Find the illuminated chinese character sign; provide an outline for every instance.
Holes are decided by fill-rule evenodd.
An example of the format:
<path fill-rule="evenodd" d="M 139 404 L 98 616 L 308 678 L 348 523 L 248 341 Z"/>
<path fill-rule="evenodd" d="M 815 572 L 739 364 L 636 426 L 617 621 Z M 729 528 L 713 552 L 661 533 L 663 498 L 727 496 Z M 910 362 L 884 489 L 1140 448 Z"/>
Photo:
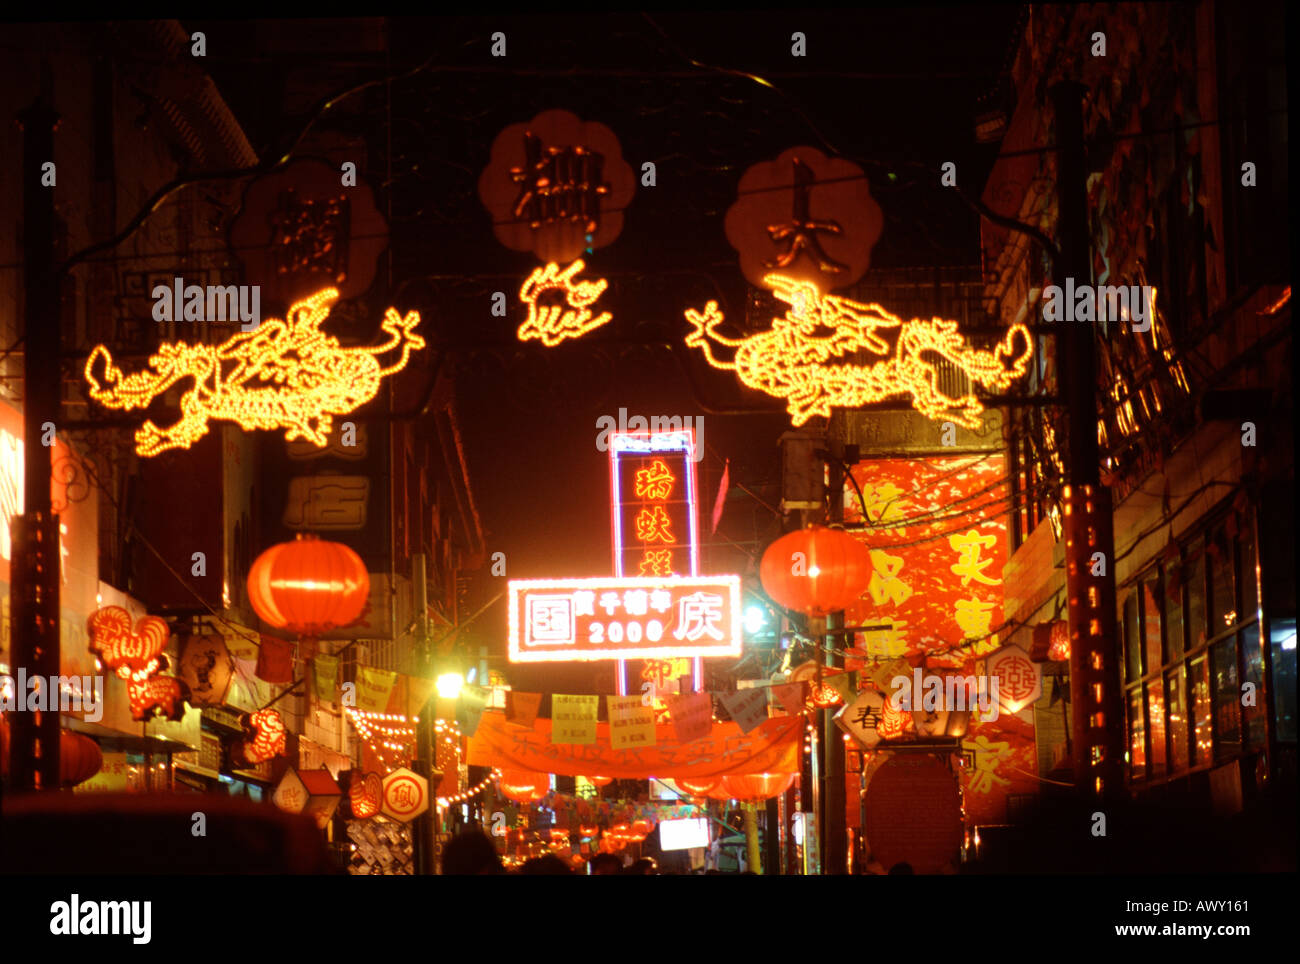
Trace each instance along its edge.
<path fill-rule="evenodd" d="M 645 659 L 705 656 L 740 656 L 742 649 L 739 576 L 730 575 L 705 577 L 642 577 L 545 580 L 514 580 L 509 583 L 509 654 L 511 662 L 540 662 Z"/>
<path fill-rule="evenodd" d="M 622 576 L 698 575 L 698 525 L 693 432 L 685 431 L 655 433 L 615 433 L 610 436 L 611 468 L 611 497 L 615 575 Z"/>
<path fill-rule="evenodd" d="M 729 208 L 725 220 L 726 239 L 739 252 L 742 271 L 753 286 L 770 288 L 767 276 L 774 269 L 791 278 L 811 284 L 822 292 L 847 286 L 859 279 L 869 266 L 871 250 L 883 229 L 882 210 L 871 196 L 863 169 L 846 160 L 827 157 L 813 147 L 799 147 L 788 149 L 774 160 L 751 166 L 741 178 L 736 202 Z"/>
<path fill-rule="evenodd" d="M 261 285 L 266 301 L 285 306 L 324 287 L 338 287 L 342 300 L 350 300 L 368 290 L 375 276 L 378 260 L 388 243 L 388 227 L 364 178 L 347 187 L 338 167 L 305 158 L 251 182 L 230 232 L 230 247 L 243 264 L 248 281 Z"/>
<path fill-rule="evenodd" d="M 869 526 L 861 536 L 871 549 L 872 576 L 860 603 L 845 615 L 851 624 L 887 627 L 861 635 L 859 643 L 873 659 L 927 655 L 931 666 L 960 668 L 966 660 L 989 655 L 998 649 L 997 631 L 1003 619 L 1002 569 L 1007 559 L 1007 509 L 1009 494 L 1003 455 L 995 454 L 950 458 L 876 460 L 857 464 L 850 469 L 865 502 Z M 862 511 L 855 489 L 846 487 L 845 523 L 860 524 Z"/>
<path fill-rule="evenodd" d="M 479 196 L 491 215 L 495 237 L 510 250 L 533 252 L 541 261 L 567 265 L 584 254 L 614 241 L 622 230 L 623 214 L 635 192 L 635 175 L 624 159 L 618 139 L 603 123 L 585 122 L 569 111 L 551 110 L 539 114 L 530 121 L 506 127 L 494 140 L 490 161 L 478 181 Z"/>

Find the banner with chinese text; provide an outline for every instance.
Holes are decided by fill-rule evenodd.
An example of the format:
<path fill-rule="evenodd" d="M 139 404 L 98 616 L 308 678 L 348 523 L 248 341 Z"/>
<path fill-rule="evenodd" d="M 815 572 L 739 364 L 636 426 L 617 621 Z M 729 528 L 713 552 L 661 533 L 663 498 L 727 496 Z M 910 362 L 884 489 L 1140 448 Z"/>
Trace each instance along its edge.
<path fill-rule="evenodd" d="M 708 735 L 686 744 L 678 741 L 671 725 L 656 725 L 656 746 L 619 751 L 611 748 L 609 724 L 599 723 L 594 745 L 552 744 L 550 720 L 538 718 L 531 728 L 509 723 L 500 711 L 484 712 L 476 735 L 470 739 L 467 762 L 471 765 L 577 776 L 597 773 L 618 779 L 645 779 L 654 777 L 707 779 L 746 773 L 798 773 L 799 749 L 805 726 L 802 716 L 770 719 L 745 735 L 734 723 L 714 723 Z"/>

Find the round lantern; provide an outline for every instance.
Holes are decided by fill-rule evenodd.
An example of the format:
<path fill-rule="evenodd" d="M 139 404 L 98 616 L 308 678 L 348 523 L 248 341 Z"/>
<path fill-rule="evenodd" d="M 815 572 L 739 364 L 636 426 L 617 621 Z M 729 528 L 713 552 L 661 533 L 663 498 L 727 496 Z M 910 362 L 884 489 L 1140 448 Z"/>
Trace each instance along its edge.
<path fill-rule="evenodd" d="M 679 787 L 685 790 L 693 796 L 701 797 L 705 797 L 709 796 L 711 791 L 718 787 L 718 780 L 708 781 L 679 778 L 674 781 Z"/>
<path fill-rule="evenodd" d="M 499 787 L 503 795 L 512 800 L 522 803 L 529 803 L 543 798 L 549 791 L 549 775 L 528 771 L 503 770 L 500 777 Z"/>
<path fill-rule="evenodd" d="M 71 787 L 83 783 L 99 772 L 103 761 L 100 747 L 94 740 L 84 735 L 61 729 L 60 738 L 60 784 L 65 787 Z"/>
<path fill-rule="evenodd" d="M 789 789 L 794 780 L 794 773 L 772 774 L 761 773 L 723 777 L 722 782 L 735 799 L 748 801 L 766 799 L 779 795 Z"/>
<path fill-rule="evenodd" d="M 60 733 L 60 786 L 65 788 L 75 786 L 86 781 L 99 772 L 102 766 L 102 755 L 99 745 L 89 737 L 63 729 Z M 7 776 L 9 767 L 9 736 L 7 720 L 0 716 L 0 775 Z"/>
<path fill-rule="evenodd" d="M 761 581 L 766 592 L 783 607 L 819 618 L 844 609 L 857 602 L 867 587 L 872 569 L 869 549 L 856 538 L 842 530 L 811 526 L 783 536 L 771 544 L 764 553 L 760 568 Z"/>
<path fill-rule="evenodd" d="M 248 578 L 250 601 L 260 617 L 274 628 L 286 628 L 302 636 L 312 637 L 355 622 L 363 610 L 369 595 L 370 580 L 363 560 L 348 546 L 307 535 L 272 547 L 261 554 L 252 565 Z"/>
<path fill-rule="evenodd" d="M 634 821 L 631 825 L 631 829 L 633 833 L 639 835 L 643 838 L 648 835 L 653 831 L 655 824 L 649 819 L 641 818 Z"/>
<path fill-rule="evenodd" d="M 586 778 L 589 782 L 598 787 L 603 787 L 613 782 L 613 778 L 598 776 L 591 776 Z"/>

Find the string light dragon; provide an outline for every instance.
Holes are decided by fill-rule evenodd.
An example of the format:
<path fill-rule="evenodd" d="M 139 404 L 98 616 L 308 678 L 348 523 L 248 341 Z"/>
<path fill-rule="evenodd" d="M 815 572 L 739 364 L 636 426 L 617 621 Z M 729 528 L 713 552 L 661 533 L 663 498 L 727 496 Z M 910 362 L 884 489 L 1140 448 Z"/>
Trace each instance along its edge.
<path fill-rule="evenodd" d="M 863 304 L 838 296 L 821 294 L 815 285 L 772 273 L 764 279 L 777 298 L 790 306 L 783 317 L 775 318 L 771 329 L 742 338 L 727 337 L 716 330 L 724 319 L 715 301 L 709 301 L 703 312 L 688 308 L 685 314 L 693 329 L 685 340 L 688 347 L 700 347 L 712 367 L 734 370 L 745 385 L 785 400 L 794 425 L 800 426 L 813 416 L 830 417 L 832 407 L 854 408 L 893 397 L 910 395 L 915 408 L 933 420 L 950 420 L 969 429 L 980 429 L 983 404 L 972 394 L 952 398 L 940 388 L 937 356 L 950 362 L 972 381 L 990 389 L 1005 390 L 1026 371 L 1033 350 L 1027 327 L 1014 324 L 993 351 L 974 350 L 965 340 L 955 321 L 936 318 L 904 321 L 876 304 Z M 713 345 L 736 348 L 730 363 L 714 356 Z M 879 358 L 869 363 L 860 363 L 854 357 L 864 352 Z M 895 336 L 887 341 L 884 331 Z"/>
<path fill-rule="evenodd" d="M 381 326 L 389 338 L 378 346 L 342 347 L 337 339 L 319 330 L 339 296 L 337 289 L 327 288 L 292 305 L 285 321 L 269 319 L 250 332 L 240 332 L 219 345 L 164 343 L 149 360 L 149 370 L 126 375 L 115 365 L 107 347 L 96 346 L 84 367 L 92 398 L 104 406 L 123 410 L 142 409 L 179 382 L 193 378 L 193 386 L 180 397 L 181 420 L 165 429 L 148 420 L 135 433 L 136 450 L 140 456 L 154 456 L 169 449 L 187 448 L 208 433 L 210 419 L 232 420 L 246 429 L 285 430 L 285 441 L 305 440 L 324 449 L 336 415 L 346 415 L 376 396 L 383 378 L 404 369 L 413 351 L 425 347 L 424 339 L 413 332 L 421 318 L 413 310 L 404 317 L 389 307 Z M 395 363 L 382 367 L 377 356 L 399 350 Z"/>
<path fill-rule="evenodd" d="M 546 347 L 554 347 L 567 338 L 577 338 L 611 320 L 613 314 L 605 312 L 593 317 L 590 308 L 609 285 L 605 279 L 575 281 L 575 276 L 585 268 L 583 260 L 577 260 L 562 271 L 555 262 L 534 270 L 521 287 L 520 298 L 528 307 L 527 317 L 517 331 L 518 340 L 540 339 Z M 538 306 L 539 296 L 548 291 L 563 292 L 564 303 Z"/>

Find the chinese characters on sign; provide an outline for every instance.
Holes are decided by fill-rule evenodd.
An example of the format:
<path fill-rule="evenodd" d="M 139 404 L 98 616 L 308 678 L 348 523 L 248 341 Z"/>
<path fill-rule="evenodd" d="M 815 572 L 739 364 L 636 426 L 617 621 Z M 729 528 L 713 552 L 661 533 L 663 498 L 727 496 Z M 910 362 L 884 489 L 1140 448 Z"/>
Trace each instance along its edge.
<path fill-rule="evenodd" d="M 617 576 L 697 575 L 698 569 L 694 440 L 691 430 L 647 434 L 614 433 L 610 440 L 615 569 Z"/>
<path fill-rule="evenodd" d="M 740 179 L 737 199 L 725 216 L 727 241 L 739 252 L 741 269 L 752 285 L 766 287 L 765 275 L 773 269 L 814 285 L 821 291 L 848 286 L 860 278 L 868 267 L 872 248 L 883 230 L 882 210 L 871 195 L 861 167 L 841 158 L 829 158 L 813 147 L 790 148 L 773 160 L 751 166 Z"/>
<path fill-rule="evenodd" d="M 739 617 L 739 578 L 735 576 L 706 577 L 640 577 L 524 581 L 510 581 L 509 640 L 511 662 L 572 661 L 633 658 L 662 659 L 691 656 L 740 656 L 741 632 Z"/>
<path fill-rule="evenodd" d="M 585 122 L 567 110 L 544 111 L 528 122 L 509 125 L 494 140 L 489 163 L 477 182 L 480 199 L 489 211 L 497 240 L 512 250 L 533 252 L 541 261 L 563 266 L 615 240 L 622 230 L 624 212 L 635 194 L 636 176 L 623 157 L 620 142 L 609 128 L 596 122 Z"/>

